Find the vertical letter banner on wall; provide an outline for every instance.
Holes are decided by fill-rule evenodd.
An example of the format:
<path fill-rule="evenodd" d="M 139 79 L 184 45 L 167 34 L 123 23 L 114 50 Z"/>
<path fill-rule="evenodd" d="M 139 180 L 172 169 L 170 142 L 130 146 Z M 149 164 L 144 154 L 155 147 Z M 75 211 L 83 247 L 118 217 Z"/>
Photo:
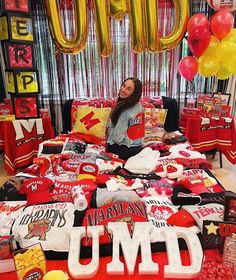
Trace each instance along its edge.
<path fill-rule="evenodd" d="M 33 19 L 30 14 L 31 10 L 30 4 L 30 0 L 2 0 L 0 23 L 0 37 L 3 42 L 3 46 L 6 69 L 5 71 L 7 90 L 11 97 L 13 109 L 16 119 L 26 119 L 40 116 L 39 115 L 38 100 L 38 95 L 40 91 L 39 84 L 38 72 L 35 68 L 34 55 L 34 39 L 35 41 L 34 24 Z"/>

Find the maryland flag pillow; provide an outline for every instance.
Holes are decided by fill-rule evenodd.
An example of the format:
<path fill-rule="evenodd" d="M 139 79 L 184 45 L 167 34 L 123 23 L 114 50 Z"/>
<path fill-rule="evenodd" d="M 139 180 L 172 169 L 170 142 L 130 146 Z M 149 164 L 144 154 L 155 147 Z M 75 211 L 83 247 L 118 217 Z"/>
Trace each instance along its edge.
<path fill-rule="evenodd" d="M 111 108 L 98 108 L 87 106 L 81 106 L 83 107 L 78 107 L 77 112 L 76 122 L 74 127 L 72 131 L 90 135 L 95 136 L 99 138 L 105 138 L 105 134 L 107 121 L 110 113 L 111 112 Z"/>

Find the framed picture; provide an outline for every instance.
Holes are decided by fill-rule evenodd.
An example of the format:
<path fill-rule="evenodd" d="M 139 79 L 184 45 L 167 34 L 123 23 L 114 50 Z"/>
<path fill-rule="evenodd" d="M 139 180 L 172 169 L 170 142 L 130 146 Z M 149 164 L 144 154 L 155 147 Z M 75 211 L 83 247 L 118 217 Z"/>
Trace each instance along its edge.
<path fill-rule="evenodd" d="M 12 94 L 12 102 L 13 110 L 16 119 L 25 119 L 38 118 L 39 116 L 39 108 L 38 99 L 37 95 L 25 96 L 13 96 Z"/>
<path fill-rule="evenodd" d="M 220 94 L 221 98 L 222 105 L 229 105 L 231 97 L 231 94 L 229 93 L 223 93 L 225 94 Z M 213 93 L 213 97 L 218 97 L 219 93 Z"/>
<path fill-rule="evenodd" d="M 224 221 L 227 221 L 236 223 L 236 193 L 228 192 L 226 190 L 225 195 L 225 208 L 224 217 Z"/>

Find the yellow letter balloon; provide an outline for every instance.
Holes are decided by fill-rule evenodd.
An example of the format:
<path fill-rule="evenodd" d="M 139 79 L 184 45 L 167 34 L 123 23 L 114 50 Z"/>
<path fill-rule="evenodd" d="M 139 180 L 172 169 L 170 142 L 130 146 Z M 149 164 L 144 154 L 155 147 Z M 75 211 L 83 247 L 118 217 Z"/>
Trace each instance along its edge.
<path fill-rule="evenodd" d="M 120 20 L 126 15 L 128 11 L 127 2 L 126 0 L 110 0 L 110 15 L 115 18 L 115 19 Z"/>
<path fill-rule="evenodd" d="M 166 36 L 167 37 L 160 38 L 160 45 L 159 50 L 162 51 L 169 50 L 175 48 L 180 43 L 183 38 L 186 31 L 187 25 L 189 18 L 189 1 L 187 0 L 173 0 L 173 1 L 175 8 L 176 13 L 175 16 L 175 25 L 173 30 L 170 35 Z"/>
<path fill-rule="evenodd" d="M 202 56 L 204 57 L 200 57 L 198 61 L 198 71 L 201 75 L 205 77 L 209 77 L 215 75 L 219 70 L 219 63 L 218 59 L 217 59 L 213 57 L 206 57 Z"/>
<path fill-rule="evenodd" d="M 96 25 L 96 35 L 100 52 L 100 55 L 105 57 L 110 55 L 112 52 L 111 40 L 110 35 L 110 30 L 107 10 L 106 1 L 102 0 L 93 0 L 94 2 L 94 13 Z"/>
<path fill-rule="evenodd" d="M 130 18 L 132 45 L 132 49 L 136 52 L 141 52 L 147 50 L 151 52 L 171 50 L 177 46 L 183 38 L 186 31 L 187 24 L 189 17 L 189 4 L 188 0 L 173 0 L 175 8 L 175 24 L 172 31 L 169 35 L 162 38 L 159 37 L 158 32 L 158 0 L 129 0 L 130 8 Z"/>
<path fill-rule="evenodd" d="M 146 26 L 145 35 L 146 43 L 146 47 L 145 49 L 151 52 L 155 52 L 155 51 L 159 50 L 159 44 L 158 25 L 158 2 L 159 1 L 155 0 L 144 1 L 144 12 L 146 19 L 145 18 Z"/>
<path fill-rule="evenodd" d="M 75 10 L 76 20 L 74 35 L 71 40 L 66 37 L 63 31 L 62 26 L 60 15 L 59 6 L 56 0 L 45 0 L 47 16 L 48 16 L 49 24 L 50 29 L 53 40 L 56 46 L 61 52 L 70 54 L 74 54 L 78 53 L 84 49 L 86 45 L 87 38 L 88 32 L 88 12 L 86 0 L 75 0 Z"/>
<path fill-rule="evenodd" d="M 145 41 L 144 32 L 145 30 L 143 16 L 142 17 L 143 9 L 143 1 L 141 0 L 130 0 L 130 22 L 131 34 L 132 48 L 134 52 L 141 52 L 145 50 Z"/>

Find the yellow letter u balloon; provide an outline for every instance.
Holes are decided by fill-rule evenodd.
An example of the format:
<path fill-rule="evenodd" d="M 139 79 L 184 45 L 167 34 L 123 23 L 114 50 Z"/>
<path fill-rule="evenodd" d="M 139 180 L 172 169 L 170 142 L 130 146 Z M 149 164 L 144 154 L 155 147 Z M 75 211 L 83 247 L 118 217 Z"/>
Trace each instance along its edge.
<path fill-rule="evenodd" d="M 110 11 L 110 15 L 115 18 L 115 19 L 120 20 L 127 14 L 128 8 L 127 4 L 127 0 L 109 0 L 110 4 L 110 8 L 109 6 Z"/>
<path fill-rule="evenodd" d="M 50 31 L 56 46 L 61 52 L 71 54 L 78 53 L 84 49 L 86 44 L 88 33 L 88 17 L 87 0 L 75 0 L 75 21 L 76 23 L 73 37 L 70 40 L 66 37 L 63 31 L 60 18 L 60 14 L 59 7 L 56 0 L 45 0 L 47 15 L 48 15 Z"/>

